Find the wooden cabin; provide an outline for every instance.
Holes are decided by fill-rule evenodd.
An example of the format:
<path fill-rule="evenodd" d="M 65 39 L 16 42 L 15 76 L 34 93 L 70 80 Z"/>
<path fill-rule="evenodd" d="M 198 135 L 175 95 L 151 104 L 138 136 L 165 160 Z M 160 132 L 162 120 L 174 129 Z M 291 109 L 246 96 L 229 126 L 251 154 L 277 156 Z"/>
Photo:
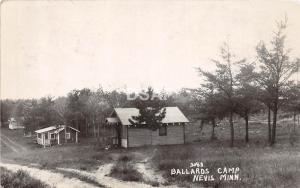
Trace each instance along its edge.
<path fill-rule="evenodd" d="M 78 143 L 78 134 L 80 131 L 72 127 L 64 125 L 59 125 L 57 126 L 52 126 L 45 128 L 37 130 L 35 132 L 37 135 L 37 143 L 44 146 L 44 147 L 49 146 L 58 145 L 66 143 Z"/>
<path fill-rule="evenodd" d="M 112 113 L 111 117 L 106 118 L 106 123 L 112 127 L 112 143 L 121 146 L 125 148 L 132 147 L 136 147 L 148 145 L 162 145 L 181 144 L 185 144 L 185 127 L 189 121 L 181 111 L 178 107 L 166 107 L 166 113 L 165 117 L 162 121 L 159 129 L 153 131 L 149 127 L 145 126 L 139 127 L 133 126 L 129 121 L 129 119 L 132 119 L 132 116 L 139 116 L 139 110 L 135 108 L 115 108 L 113 113 Z"/>

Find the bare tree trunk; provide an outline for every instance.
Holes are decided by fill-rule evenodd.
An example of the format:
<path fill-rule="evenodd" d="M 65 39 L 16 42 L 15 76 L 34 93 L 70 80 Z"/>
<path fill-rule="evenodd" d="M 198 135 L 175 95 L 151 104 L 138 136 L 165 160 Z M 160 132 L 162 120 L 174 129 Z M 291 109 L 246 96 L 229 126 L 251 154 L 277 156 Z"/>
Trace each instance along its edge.
<path fill-rule="evenodd" d="M 105 123 L 103 126 L 103 132 L 104 134 L 103 136 L 104 142 L 105 147 L 107 143 L 107 136 L 105 127 Z"/>
<path fill-rule="evenodd" d="M 294 122 L 294 132 L 296 132 L 296 112 L 294 112 L 294 118 L 293 116 Z"/>
<path fill-rule="evenodd" d="M 97 140 L 98 146 L 100 141 L 99 140 L 100 135 L 99 137 L 100 133 L 100 123 L 96 123 L 98 124 L 97 128 L 98 126 L 97 131 Z"/>
<path fill-rule="evenodd" d="M 81 130 L 79 128 L 79 121 L 77 117 L 76 120 L 76 124 L 77 130 Z"/>
<path fill-rule="evenodd" d="M 231 109 L 229 120 L 230 126 L 231 139 L 230 142 L 230 147 L 233 147 L 234 145 L 234 133 L 233 118 L 233 113 Z"/>
<path fill-rule="evenodd" d="M 93 136 L 96 137 L 96 126 L 94 120 L 93 121 Z"/>
<path fill-rule="evenodd" d="M 216 125 L 215 118 L 213 118 L 212 121 L 212 129 L 211 140 L 215 140 L 216 138 L 215 133 L 215 129 Z"/>
<path fill-rule="evenodd" d="M 270 145 L 271 143 L 272 139 L 271 130 L 272 132 L 271 127 L 271 112 L 270 105 L 268 105 L 268 141 Z"/>
<path fill-rule="evenodd" d="M 85 135 L 86 133 L 86 137 L 88 137 L 88 127 L 87 118 L 85 118 L 86 131 Z"/>
<path fill-rule="evenodd" d="M 249 132 L 248 128 L 249 130 L 248 126 L 249 122 L 249 118 L 247 114 L 244 119 L 245 119 L 245 127 L 246 131 L 245 129 L 246 133 L 245 138 L 245 142 L 248 143 L 249 141 Z"/>
<path fill-rule="evenodd" d="M 273 122 L 272 131 L 272 135 L 271 144 L 270 144 L 271 146 L 275 144 L 276 138 L 276 132 L 277 114 L 278 109 L 277 108 L 277 103 L 275 102 L 273 114 Z"/>

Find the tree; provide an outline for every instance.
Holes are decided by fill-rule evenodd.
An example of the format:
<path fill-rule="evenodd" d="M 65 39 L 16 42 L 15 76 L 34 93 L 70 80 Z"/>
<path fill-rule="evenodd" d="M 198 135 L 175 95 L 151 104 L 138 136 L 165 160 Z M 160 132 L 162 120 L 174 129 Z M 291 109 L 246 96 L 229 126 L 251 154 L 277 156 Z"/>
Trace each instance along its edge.
<path fill-rule="evenodd" d="M 236 104 L 235 113 L 242 117 L 245 121 L 245 141 L 249 143 L 249 117 L 251 113 L 257 112 L 260 108 L 260 106 L 257 100 L 258 96 L 258 89 L 256 83 L 257 78 L 257 74 L 254 72 L 255 68 L 256 67 L 252 64 L 248 63 L 241 63 L 240 66 L 239 72 L 236 76 L 237 84 L 237 89 L 235 99 Z"/>
<path fill-rule="evenodd" d="M 284 20 L 277 23 L 277 31 L 274 32 L 274 35 L 270 43 L 270 48 L 268 48 L 263 41 L 259 43 L 256 49 L 260 65 L 260 74 L 261 86 L 265 89 L 267 94 L 270 101 L 270 108 L 273 113 L 273 119 L 271 139 L 270 145 L 275 145 L 276 136 L 277 114 L 280 107 L 280 98 L 282 95 L 283 87 L 288 87 L 290 77 L 297 71 L 299 60 L 290 60 L 289 55 L 290 50 L 286 50 L 285 45 L 285 41 L 286 37 L 284 31 L 287 26 L 287 19 Z"/>
<path fill-rule="evenodd" d="M 259 101 L 264 104 L 267 108 L 268 113 L 267 114 L 268 133 L 268 142 L 271 143 L 271 137 L 272 139 L 271 131 L 272 133 L 271 120 L 271 103 L 272 101 L 270 95 L 270 86 L 266 81 L 266 85 L 267 84 L 265 88 L 261 88 L 261 86 L 258 90 L 258 101 Z M 263 81 L 259 79 L 260 82 L 264 82 Z M 263 83 L 262 85 L 264 85 Z"/>
<path fill-rule="evenodd" d="M 83 117 L 82 110 L 84 103 L 83 105 L 79 99 L 80 91 L 81 90 L 74 90 L 70 92 L 69 92 L 67 97 L 66 110 L 65 117 L 67 124 L 71 125 L 71 126 L 75 127 L 81 131 L 82 129 L 80 126 L 80 122 L 81 124 Z"/>
<path fill-rule="evenodd" d="M 221 103 L 222 99 L 222 98 L 216 91 L 213 84 L 201 84 L 201 87 L 197 89 L 192 91 L 192 95 L 194 96 L 194 108 L 197 112 L 198 113 L 201 120 L 201 124 L 207 123 L 211 123 L 212 127 L 211 140 L 217 139 L 216 138 L 215 134 L 216 120 L 219 119 L 223 119 L 225 115 L 226 110 Z"/>
<path fill-rule="evenodd" d="M 282 100 L 283 100 L 283 105 L 282 103 L 283 109 L 284 111 L 289 112 L 293 114 L 294 126 L 294 131 L 295 133 L 296 119 L 296 115 L 299 114 L 300 114 L 300 85 L 293 84 L 293 85 L 285 89 L 285 91 L 283 95 L 284 96 Z"/>
<path fill-rule="evenodd" d="M 112 110 L 112 108 L 107 100 L 107 93 L 103 91 L 104 90 L 100 87 L 97 91 L 92 93 L 92 94 L 87 102 L 87 106 L 89 110 L 90 119 L 90 123 L 93 127 L 93 133 L 94 137 L 99 137 L 100 135 L 100 125 L 103 125 L 105 118 L 106 117 L 107 117 Z M 96 131 L 96 126 L 97 128 L 98 131 Z"/>
<path fill-rule="evenodd" d="M 10 100 L 6 100 L 8 99 L 4 100 L 1 100 L 1 124 L 6 123 L 7 123 L 10 117 L 12 116 L 14 109 L 16 109 L 16 103 L 14 101 Z"/>
<path fill-rule="evenodd" d="M 40 119 L 41 119 L 36 112 L 36 109 L 38 105 L 37 100 L 31 100 L 33 101 L 29 101 L 24 104 L 24 113 L 23 111 L 24 117 L 24 128 L 25 126 L 24 132 L 31 132 L 37 129 L 40 125 Z"/>
<path fill-rule="evenodd" d="M 233 116 L 235 105 L 234 99 L 235 93 L 235 88 L 236 82 L 234 72 L 234 67 L 233 66 L 240 63 L 245 62 L 245 59 L 239 60 L 234 60 L 234 56 L 232 52 L 231 52 L 227 43 L 223 43 L 225 44 L 221 47 L 221 61 L 216 60 L 212 59 L 212 61 L 216 64 L 216 68 L 215 72 L 209 72 L 202 70 L 204 69 L 198 68 L 199 73 L 202 77 L 206 78 L 206 82 L 212 84 L 218 91 L 222 97 L 224 102 L 224 107 L 225 105 L 228 110 L 229 121 L 230 127 L 230 136 L 231 134 L 230 142 L 230 146 L 232 147 L 234 143 L 234 135 Z"/>
<path fill-rule="evenodd" d="M 23 106 L 23 112 L 24 120 L 25 132 L 31 132 L 40 128 L 56 125 L 63 123 L 63 120 L 55 110 L 53 106 L 54 106 L 54 102 L 52 97 L 44 97 L 38 100 L 28 100 L 24 101 Z"/>
<path fill-rule="evenodd" d="M 157 97 L 153 97 L 154 93 L 153 88 L 149 87 L 146 93 L 148 94 L 147 100 L 143 100 L 139 98 L 134 101 L 135 106 L 139 111 L 139 115 L 137 116 L 132 116 L 132 119 L 129 119 L 129 122 L 134 126 L 141 126 L 139 127 L 146 125 L 149 129 L 154 130 L 158 129 L 161 123 L 161 122 L 165 116 L 166 112 L 165 105 L 164 101 L 159 100 Z"/>

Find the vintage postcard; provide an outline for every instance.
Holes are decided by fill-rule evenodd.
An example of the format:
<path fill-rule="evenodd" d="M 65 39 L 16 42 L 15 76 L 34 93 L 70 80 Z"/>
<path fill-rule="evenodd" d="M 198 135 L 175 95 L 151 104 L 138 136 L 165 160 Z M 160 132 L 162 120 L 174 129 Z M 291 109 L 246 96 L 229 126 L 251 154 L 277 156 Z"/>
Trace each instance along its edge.
<path fill-rule="evenodd" d="M 0 172 L 1 188 L 139 188 L 162 187 L 175 188 L 179 187 L 196 188 L 300 188 L 300 12 L 300 0 L 294 0 L 143 0 L 2 0 L 1 5 L 0 35 L 1 53 L 1 120 L 0 133 L 1 145 Z"/>

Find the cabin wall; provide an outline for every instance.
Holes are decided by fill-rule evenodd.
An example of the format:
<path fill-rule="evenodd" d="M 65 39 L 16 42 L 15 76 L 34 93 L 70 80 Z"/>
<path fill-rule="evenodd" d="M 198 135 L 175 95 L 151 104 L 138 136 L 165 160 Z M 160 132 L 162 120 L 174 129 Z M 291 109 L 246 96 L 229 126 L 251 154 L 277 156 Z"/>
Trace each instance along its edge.
<path fill-rule="evenodd" d="M 59 144 L 64 144 L 65 142 L 65 130 L 63 130 L 58 133 L 59 135 Z"/>
<path fill-rule="evenodd" d="M 122 126 L 121 131 L 122 135 L 121 133 L 121 138 L 123 139 L 127 139 L 127 126 L 125 125 L 119 125 Z"/>
<path fill-rule="evenodd" d="M 43 143 L 44 146 L 50 146 L 50 142 L 49 133 L 47 132 L 45 133 L 42 133 Z M 46 138 L 46 133 L 48 135 L 48 138 Z"/>
<path fill-rule="evenodd" d="M 128 147 L 135 147 L 149 145 L 164 145 L 179 144 L 183 144 L 184 142 L 184 130 L 183 125 L 168 125 L 167 128 L 167 135 L 163 136 L 159 136 L 159 130 L 152 131 L 152 130 L 145 128 L 128 128 Z"/>
<path fill-rule="evenodd" d="M 66 129 L 66 133 L 70 133 L 70 139 L 67 139 L 67 142 L 70 143 L 75 143 L 76 141 L 76 131 L 68 127 Z M 64 132 L 63 130 L 62 132 Z"/>
<path fill-rule="evenodd" d="M 37 136 L 37 143 L 41 145 L 43 145 L 43 136 L 40 132 L 39 134 L 41 135 L 41 138 L 38 137 L 38 133 L 36 136 Z"/>

